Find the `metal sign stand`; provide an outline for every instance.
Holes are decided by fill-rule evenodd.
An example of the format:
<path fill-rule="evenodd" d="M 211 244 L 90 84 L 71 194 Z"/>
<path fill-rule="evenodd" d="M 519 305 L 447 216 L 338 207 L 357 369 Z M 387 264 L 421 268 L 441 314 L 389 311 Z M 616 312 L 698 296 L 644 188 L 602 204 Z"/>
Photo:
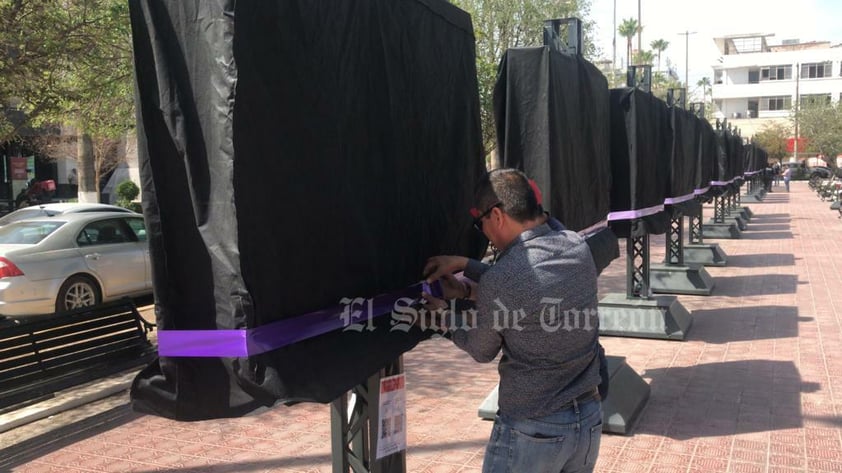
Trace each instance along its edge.
<path fill-rule="evenodd" d="M 714 218 L 705 225 L 705 237 L 716 239 L 737 239 L 741 238 L 741 231 L 737 221 L 730 217 L 730 207 L 727 202 L 730 197 L 730 191 L 726 191 L 726 193 L 722 195 L 714 197 Z M 717 119 L 716 124 L 717 131 L 722 130 L 725 124 Z"/>
<path fill-rule="evenodd" d="M 715 284 L 713 279 L 702 265 L 685 262 L 683 238 L 683 219 L 682 206 L 665 205 L 665 209 L 670 215 L 670 227 L 666 237 L 666 257 L 663 265 L 652 265 L 650 272 L 652 293 L 660 293 L 695 295 L 711 295 Z M 684 109 L 686 101 L 686 89 L 672 89 L 668 91 L 667 102 L 669 106 Z"/>
<path fill-rule="evenodd" d="M 689 233 L 688 236 L 688 243 L 684 247 L 684 261 L 690 263 L 701 264 L 707 266 L 725 266 L 727 263 L 727 256 L 717 243 L 710 243 L 706 244 L 704 241 L 704 227 L 703 223 L 704 203 L 709 203 L 711 199 L 702 195 L 697 195 L 694 201 L 695 207 L 687 213 Z M 704 103 L 697 103 L 693 109 L 699 118 L 705 120 Z"/>
<path fill-rule="evenodd" d="M 377 460 L 376 455 L 379 412 L 380 379 L 403 373 L 402 357 L 398 359 L 370 377 L 366 382 L 355 387 L 348 393 L 331 402 L 331 432 L 333 473 L 406 473 L 406 452 L 402 451 Z"/>
<path fill-rule="evenodd" d="M 627 238 L 626 249 L 626 294 L 613 293 L 607 295 L 599 303 L 600 327 L 600 335 L 652 338 L 671 340 L 684 340 L 693 321 L 689 313 L 675 296 L 653 296 L 650 281 L 650 265 L 649 234 Z M 629 87 L 636 87 L 647 93 L 651 92 L 651 64 L 642 66 L 629 66 L 627 81 Z M 638 226 L 633 222 L 632 227 Z"/>

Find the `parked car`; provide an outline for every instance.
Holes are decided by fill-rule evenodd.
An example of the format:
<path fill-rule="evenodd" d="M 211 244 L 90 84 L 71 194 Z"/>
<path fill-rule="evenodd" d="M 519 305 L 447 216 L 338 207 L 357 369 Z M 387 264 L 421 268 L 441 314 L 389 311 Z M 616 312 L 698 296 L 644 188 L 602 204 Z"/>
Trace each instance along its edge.
<path fill-rule="evenodd" d="M 142 215 L 126 212 L 78 212 L 23 220 L 0 227 L 0 315 L 13 317 L 61 312 L 112 300 L 125 296 L 135 297 L 150 294 L 152 290 L 150 263 L 145 227 Z"/>
<path fill-rule="evenodd" d="M 814 178 L 827 179 L 833 177 L 833 171 L 827 167 L 818 166 L 816 167 L 807 168 L 806 173 L 810 179 Z"/>
<path fill-rule="evenodd" d="M 34 205 L 16 210 L 0 218 L 0 227 L 16 221 L 38 217 L 47 216 L 54 216 L 69 213 L 108 212 L 114 212 L 135 213 L 130 210 L 122 207 L 112 205 L 95 203 L 47 203 L 49 204 Z"/>

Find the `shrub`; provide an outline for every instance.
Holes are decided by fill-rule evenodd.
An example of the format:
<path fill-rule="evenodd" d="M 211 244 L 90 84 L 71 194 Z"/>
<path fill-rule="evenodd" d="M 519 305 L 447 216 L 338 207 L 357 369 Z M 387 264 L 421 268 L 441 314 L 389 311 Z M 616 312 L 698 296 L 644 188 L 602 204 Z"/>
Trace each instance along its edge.
<path fill-rule="evenodd" d="M 126 180 L 117 185 L 115 191 L 117 198 L 116 204 L 122 207 L 138 212 L 142 211 L 139 204 L 132 201 L 139 195 L 140 190 L 134 182 L 130 180 Z"/>

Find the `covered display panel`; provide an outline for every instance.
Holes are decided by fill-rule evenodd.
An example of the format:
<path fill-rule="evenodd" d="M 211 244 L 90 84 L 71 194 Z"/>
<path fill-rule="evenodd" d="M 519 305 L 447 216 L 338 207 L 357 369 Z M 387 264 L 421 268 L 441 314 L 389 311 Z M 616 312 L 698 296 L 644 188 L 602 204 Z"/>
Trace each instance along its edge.
<path fill-rule="evenodd" d="M 610 89 L 611 151 L 610 149 L 612 181 L 610 197 L 610 226 L 619 237 L 635 237 L 647 234 L 661 234 L 666 232 L 669 224 L 668 217 L 663 210 L 663 205 L 667 195 L 672 145 L 672 131 L 667 104 L 647 92 L 634 88 Z"/>
<path fill-rule="evenodd" d="M 163 356 L 140 374 L 131 389 L 135 409 L 184 420 L 234 416 L 281 401 L 331 401 L 414 346 L 423 336 L 418 329 L 393 329 L 390 316 L 342 332 L 343 303 L 384 293 L 418 296 L 418 288 L 401 291 L 419 280 L 425 259 L 436 254 L 479 255 L 482 244 L 470 227 L 473 186 L 484 172 L 473 36 L 469 15 L 441 0 L 330 1 L 290 0 L 192 2 L 188 1 L 130 1 L 138 96 L 139 153 L 144 211 L 147 220 L 161 353 L 193 353 L 200 356 Z M 247 338 L 246 353 L 234 355 L 200 341 L 230 336 Z M 262 340 L 254 330 L 286 323 Z M 352 307 L 366 317 L 367 304 Z M 318 319 L 312 312 L 329 308 Z"/>
<path fill-rule="evenodd" d="M 570 229 L 577 232 L 604 220 L 609 211 L 610 169 L 608 87 L 604 75 L 594 66 L 579 56 L 564 54 L 548 47 L 509 49 L 503 57 L 494 94 L 495 117 L 497 126 L 498 148 L 503 167 L 521 169 L 535 180 L 544 195 L 544 207 Z"/>
<path fill-rule="evenodd" d="M 673 106 L 669 109 L 672 137 L 671 156 L 665 203 L 672 205 L 683 212 L 695 208 L 690 201 L 695 197 L 698 167 L 698 156 L 700 136 L 697 130 L 698 120 L 694 114 L 680 107 Z"/>

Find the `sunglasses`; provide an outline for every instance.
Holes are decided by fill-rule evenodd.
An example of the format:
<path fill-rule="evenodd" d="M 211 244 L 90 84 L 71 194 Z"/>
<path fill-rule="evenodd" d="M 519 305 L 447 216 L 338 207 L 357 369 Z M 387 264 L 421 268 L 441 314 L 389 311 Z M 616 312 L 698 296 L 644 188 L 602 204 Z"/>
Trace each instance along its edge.
<path fill-rule="evenodd" d="M 501 202 L 497 202 L 481 213 L 475 208 L 471 208 L 470 212 L 473 218 L 473 225 L 476 230 L 482 233 L 483 229 L 483 219 L 491 213 L 494 208 L 498 207 L 502 207 L 503 203 Z"/>

